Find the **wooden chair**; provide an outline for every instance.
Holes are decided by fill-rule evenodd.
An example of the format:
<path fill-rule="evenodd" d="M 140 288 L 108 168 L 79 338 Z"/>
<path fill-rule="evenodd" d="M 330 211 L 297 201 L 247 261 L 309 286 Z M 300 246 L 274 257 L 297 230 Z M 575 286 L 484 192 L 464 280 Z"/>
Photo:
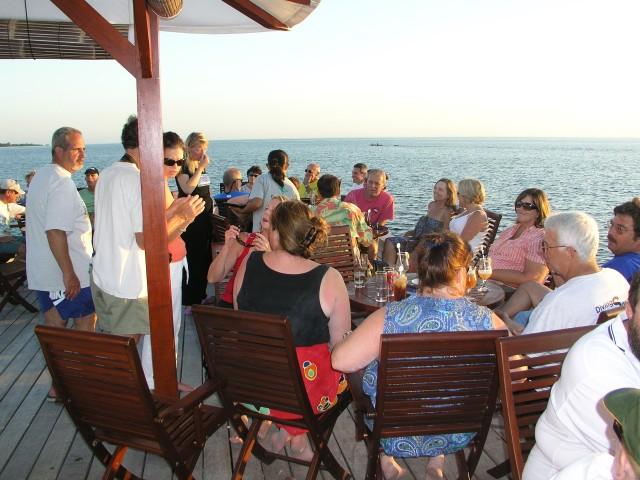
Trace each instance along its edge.
<path fill-rule="evenodd" d="M 221 381 L 220 399 L 238 433 L 243 439 L 243 445 L 233 472 L 232 479 L 241 479 L 246 465 L 252 453 L 269 464 L 276 458 L 295 463 L 309 466 L 307 480 L 315 478 L 322 464 L 336 479 L 347 479 L 352 477 L 339 464 L 329 449 L 328 444 L 336 420 L 352 399 L 348 390 L 340 395 L 335 406 L 316 417 L 311 407 L 304 388 L 290 326 L 286 319 L 277 316 L 198 305 L 194 305 L 192 311 L 202 350 L 205 356 L 210 374 Z M 260 426 L 264 420 L 306 429 L 314 451 L 314 458 L 309 462 L 288 456 L 265 451 L 259 444 L 256 437 Z M 298 415 L 300 419 L 284 420 L 247 408 L 246 404 L 276 409 Z M 253 420 L 249 430 L 238 418 L 244 414 Z"/>
<path fill-rule="evenodd" d="M 207 437 L 226 421 L 223 409 L 203 405 L 202 402 L 216 391 L 218 384 L 207 382 L 180 400 L 171 400 L 155 397 L 149 390 L 142 370 L 134 338 L 38 325 L 35 329 L 57 393 L 82 436 L 95 455 L 107 468 L 102 479 L 121 478 L 139 478 L 121 465 L 128 447 L 160 455 L 167 461 L 177 478 L 190 480 L 193 468 L 204 446 Z M 109 452 L 103 442 L 117 445 L 113 454 Z"/>
<path fill-rule="evenodd" d="M 588 326 L 498 339 L 496 343 L 499 360 L 500 391 L 511 472 L 513 480 L 521 480 L 525 461 L 535 442 L 535 427 L 540 416 L 546 408 L 552 386 L 559 378 L 563 361 L 569 348 L 583 335 L 592 330 L 595 326 Z M 498 465 L 492 475 L 497 477 L 508 474 L 508 469 Z"/>
<path fill-rule="evenodd" d="M 317 249 L 314 253 L 311 259 L 319 263 L 328 265 L 334 268 L 340 272 L 346 284 L 354 280 L 354 264 L 355 260 L 354 255 L 351 236 L 349 227 L 345 225 L 338 225 L 331 227 L 327 244 Z"/>
<path fill-rule="evenodd" d="M 481 455 L 495 409 L 498 389 L 498 377 L 495 339 L 508 333 L 499 330 L 473 332 L 429 333 L 382 335 L 377 389 L 376 406 L 372 406 L 369 397 L 362 394 L 360 374 L 352 374 L 349 379 L 356 406 L 356 439 L 366 439 L 368 458 L 366 479 L 382 478 L 379 456 L 382 451 L 379 439 L 390 437 L 472 432 L 477 433 L 470 444 L 470 455 L 465 459 L 464 449 L 456 453 L 460 478 L 471 478 Z M 373 431 L 366 431 L 364 417 L 373 420 Z"/>
<path fill-rule="evenodd" d="M 27 277 L 26 272 L 26 265 L 24 261 L 18 260 L 12 261 L 0 264 L 0 291 L 2 295 L 2 299 L 0 302 L 0 311 L 4 308 L 7 303 L 10 303 L 22 305 L 27 311 L 34 313 L 39 310 L 32 305 L 18 292 L 18 288 L 23 285 Z"/>
<path fill-rule="evenodd" d="M 213 213 L 212 216 L 212 242 L 220 242 L 224 243 L 226 230 L 228 230 L 230 226 L 229 220 L 224 216 Z"/>
<path fill-rule="evenodd" d="M 599 315 L 596 323 L 599 324 L 604 323 L 616 317 L 621 313 L 625 311 L 625 303 L 616 302 L 617 304 L 611 308 L 607 310 L 602 311 Z"/>

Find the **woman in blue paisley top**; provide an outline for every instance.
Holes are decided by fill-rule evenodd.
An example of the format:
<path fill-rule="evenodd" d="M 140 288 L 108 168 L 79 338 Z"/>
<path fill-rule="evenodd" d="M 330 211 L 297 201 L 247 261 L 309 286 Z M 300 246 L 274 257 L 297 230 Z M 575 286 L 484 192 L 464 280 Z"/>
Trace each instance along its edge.
<path fill-rule="evenodd" d="M 349 336 L 335 347 L 332 353 L 332 364 L 335 369 L 344 372 L 354 372 L 364 368 L 363 389 L 375 405 L 377 384 L 378 362 L 380 351 L 380 336 L 384 333 L 398 334 L 424 332 L 444 332 L 486 330 L 494 328 L 506 328 L 502 321 L 489 310 L 473 303 L 464 297 L 467 287 L 467 270 L 472 258 L 470 247 L 456 233 L 442 232 L 425 236 L 427 248 L 419 253 L 418 261 L 419 293 L 400 302 L 393 302 L 372 314 Z M 472 438 L 472 434 L 462 433 L 422 436 L 388 438 L 380 441 L 385 453 L 381 460 L 383 472 L 386 479 L 394 479 L 401 475 L 402 470 L 393 457 L 430 457 L 427 467 L 427 478 L 442 478 L 444 456 L 464 448 Z"/>

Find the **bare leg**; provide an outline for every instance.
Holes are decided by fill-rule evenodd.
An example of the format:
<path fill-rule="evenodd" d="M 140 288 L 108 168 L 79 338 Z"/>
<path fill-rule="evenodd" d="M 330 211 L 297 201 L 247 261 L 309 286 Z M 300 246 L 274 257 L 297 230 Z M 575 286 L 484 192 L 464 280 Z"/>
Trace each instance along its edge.
<path fill-rule="evenodd" d="M 395 460 L 394 457 L 381 454 L 380 460 L 382 472 L 385 480 L 395 480 L 401 477 L 405 472 Z"/>
<path fill-rule="evenodd" d="M 314 453 L 312 448 L 310 444 L 306 433 L 298 435 L 291 437 L 291 447 L 293 456 L 300 459 L 304 460 L 309 461 L 313 458 Z"/>
<path fill-rule="evenodd" d="M 395 265 L 396 261 L 397 255 L 395 247 L 391 241 L 387 239 L 384 243 L 382 258 L 388 265 Z"/>
<path fill-rule="evenodd" d="M 510 318 L 522 311 L 529 310 L 537 306 L 548 292 L 552 291 L 548 288 L 536 282 L 531 281 L 523 284 L 517 289 L 511 297 L 500 310 L 500 311 L 505 313 Z M 500 314 L 496 313 L 504 319 Z"/>
<path fill-rule="evenodd" d="M 95 331 L 96 321 L 97 317 L 95 313 L 88 314 L 89 315 L 75 319 L 74 328 L 78 330 L 89 331 Z"/>
<path fill-rule="evenodd" d="M 443 470 L 444 468 L 444 455 L 439 455 L 434 457 L 430 457 L 427 463 L 426 474 L 426 480 L 436 480 L 444 478 Z"/>
<path fill-rule="evenodd" d="M 61 318 L 60 314 L 55 307 L 53 307 L 43 313 L 45 324 L 49 326 L 61 327 L 62 328 L 66 327 L 67 322 Z"/>

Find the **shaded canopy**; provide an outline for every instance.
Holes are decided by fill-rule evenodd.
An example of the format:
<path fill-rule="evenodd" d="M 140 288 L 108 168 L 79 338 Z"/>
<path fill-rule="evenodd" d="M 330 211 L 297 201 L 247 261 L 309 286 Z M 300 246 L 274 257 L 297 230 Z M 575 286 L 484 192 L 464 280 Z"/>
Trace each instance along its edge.
<path fill-rule="evenodd" d="M 112 57 L 79 28 L 49 0 L 1 0 L 0 5 L 0 59 L 19 58 L 108 59 Z M 183 10 L 176 18 L 169 20 L 160 19 L 159 31 L 207 34 L 248 33 L 270 30 L 288 30 L 302 21 L 316 8 L 320 0 L 184 0 Z M 87 2 L 121 33 L 133 39 L 134 12 L 131 0 L 87 0 Z"/>

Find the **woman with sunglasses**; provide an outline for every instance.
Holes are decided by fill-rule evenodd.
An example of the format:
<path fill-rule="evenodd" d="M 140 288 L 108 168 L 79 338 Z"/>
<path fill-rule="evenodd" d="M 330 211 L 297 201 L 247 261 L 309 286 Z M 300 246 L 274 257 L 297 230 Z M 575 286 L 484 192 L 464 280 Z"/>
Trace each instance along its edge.
<path fill-rule="evenodd" d="M 184 242 L 180 234 L 188 228 L 188 224 L 184 224 L 176 231 L 168 229 L 168 247 L 173 315 L 174 339 L 177 346 L 181 324 L 182 314 L 182 288 L 183 272 L 187 265 L 187 250 Z M 178 173 L 184 161 L 183 159 L 185 146 L 180 136 L 174 132 L 165 132 L 163 136 L 164 158 L 163 174 L 165 182 L 165 207 L 167 211 L 167 218 L 173 217 L 177 206 L 181 201 L 174 202 L 174 198 L 169 189 L 168 180 L 175 177 Z M 150 335 L 144 335 L 141 359 L 144 372 L 150 389 L 154 388 Z M 192 387 L 179 383 L 178 387 L 179 391 L 192 391 Z"/>
<path fill-rule="evenodd" d="M 529 188 L 519 194 L 515 202 L 516 224 L 501 233 L 489 250 L 489 256 L 492 260 L 493 270 L 491 278 L 511 286 L 516 287 L 528 281 L 543 282 L 548 272 L 542 252 L 542 242 L 544 234 L 544 222 L 550 213 L 550 209 L 547 197 L 544 191 L 536 188 Z"/>
<path fill-rule="evenodd" d="M 213 202 L 210 192 L 210 179 L 205 170 L 209 163 L 209 158 L 207 154 L 208 141 L 202 132 L 192 132 L 186 139 L 186 158 L 176 177 L 179 197 L 192 196 L 200 196 L 205 202 L 205 209 L 186 230 L 182 237 L 186 244 L 189 273 L 188 281 L 183 288 L 183 305 L 189 307 L 193 304 L 199 304 L 206 297 L 207 279 L 207 269 L 211 262 L 211 248 L 212 232 L 211 215 L 213 208 Z M 190 308 L 186 308 L 185 313 L 190 314 Z"/>

